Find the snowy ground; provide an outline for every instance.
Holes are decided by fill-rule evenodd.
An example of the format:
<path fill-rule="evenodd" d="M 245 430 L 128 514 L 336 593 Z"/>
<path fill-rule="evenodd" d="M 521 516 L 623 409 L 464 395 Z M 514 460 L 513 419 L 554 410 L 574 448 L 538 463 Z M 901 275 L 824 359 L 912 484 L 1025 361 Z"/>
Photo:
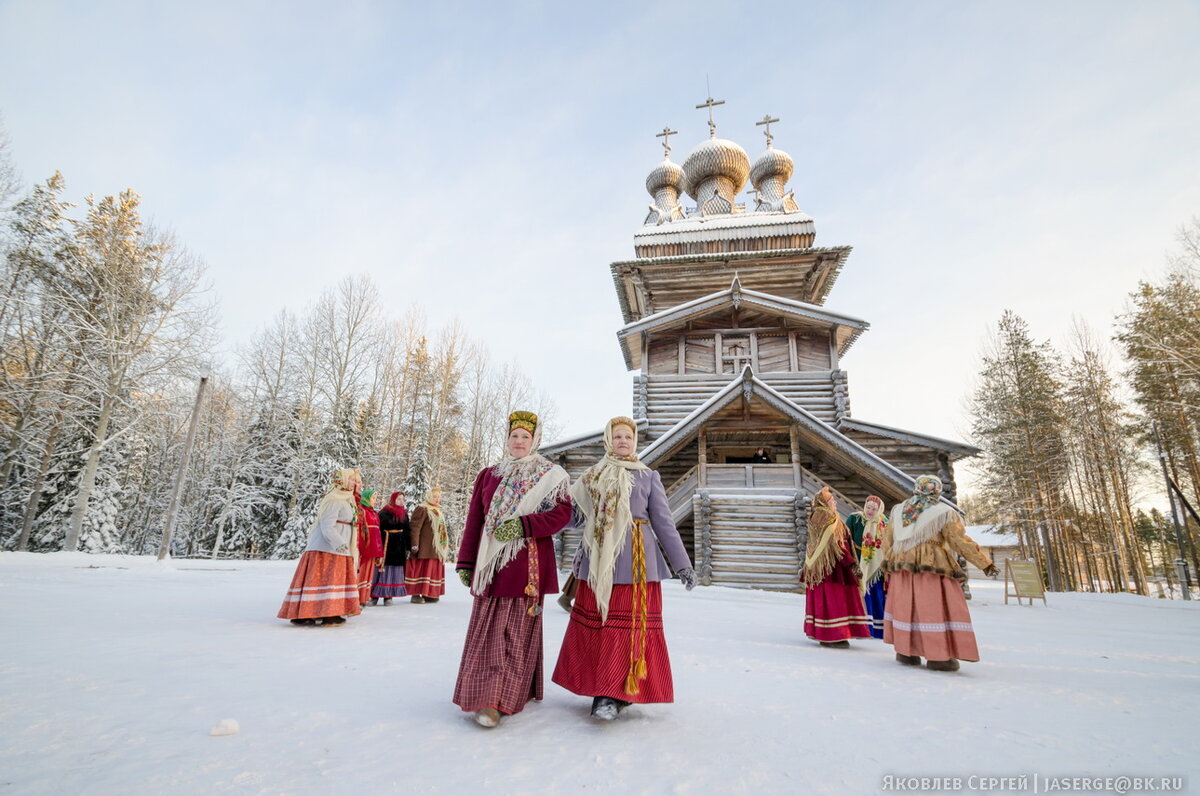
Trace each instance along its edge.
<path fill-rule="evenodd" d="M 1183 776 L 1199 791 L 1200 604 L 1117 596 L 1051 594 L 1048 606 L 1004 606 L 999 584 L 975 581 L 971 608 L 984 660 L 953 675 L 900 667 L 882 641 L 859 641 L 849 650 L 822 649 L 802 636 L 802 596 L 665 585 L 666 620 L 675 676 L 676 704 L 632 708 L 611 725 L 588 719 L 589 702 L 547 682 L 545 699 L 491 731 L 481 730 L 450 702 L 470 599 L 456 581 L 439 605 L 372 607 L 340 628 L 297 628 L 274 618 L 294 568 L 291 562 L 172 562 L 117 556 L 2 554 L 0 558 L 0 791 L 16 793 L 352 793 L 421 792 L 873 793 L 886 776 L 1030 776 L 1098 775 Z M 552 671 L 568 616 L 551 603 L 546 620 L 546 669 Z M 209 737 L 209 729 L 226 717 L 241 723 L 235 736 Z"/>

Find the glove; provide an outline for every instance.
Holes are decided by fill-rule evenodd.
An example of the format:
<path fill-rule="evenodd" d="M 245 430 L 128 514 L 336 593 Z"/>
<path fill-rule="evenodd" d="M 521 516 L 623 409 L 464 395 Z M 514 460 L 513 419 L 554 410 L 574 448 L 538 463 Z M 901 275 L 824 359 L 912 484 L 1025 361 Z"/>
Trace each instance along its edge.
<path fill-rule="evenodd" d="M 998 575 L 999 571 L 997 567 L 993 564 L 991 564 L 983 570 L 984 575 L 989 576 L 989 577 Z"/>
<path fill-rule="evenodd" d="M 691 591 L 696 585 L 696 574 L 693 568 L 688 567 L 681 570 L 677 573 L 679 578 L 687 591 Z"/>
<path fill-rule="evenodd" d="M 473 570 L 465 568 L 458 568 L 456 571 L 460 580 L 465 587 L 470 588 L 473 580 Z"/>
<path fill-rule="evenodd" d="M 524 528 L 519 518 L 514 517 L 506 520 L 494 531 L 493 535 L 496 540 L 504 542 L 516 540 L 524 537 Z"/>

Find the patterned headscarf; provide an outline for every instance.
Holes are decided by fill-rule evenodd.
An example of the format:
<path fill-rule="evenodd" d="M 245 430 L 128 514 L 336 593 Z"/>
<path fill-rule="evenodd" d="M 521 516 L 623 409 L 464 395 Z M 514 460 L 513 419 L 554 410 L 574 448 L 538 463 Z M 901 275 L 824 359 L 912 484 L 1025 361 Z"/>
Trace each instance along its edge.
<path fill-rule="evenodd" d="M 904 502 L 902 513 L 902 522 L 904 527 L 911 525 L 928 506 L 936 504 L 940 501 L 943 489 L 943 484 L 939 478 L 929 475 L 922 475 L 917 478 L 914 485 L 913 496 Z"/>
<path fill-rule="evenodd" d="M 364 489 L 360 496 L 360 502 L 363 507 L 371 507 L 371 499 L 376 493 L 376 491 L 372 489 Z"/>
<path fill-rule="evenodd" d="M 870 495 L 865 500 L 862 514 L 864 526 L 860 557 L 860 567 L 862 575 L 860 585 L 864 593 L 870 584 L 882 575 L 882 555 L 881 550 L 884 534 L 888 519 L 882 499 L 874 495 Z M 878 505 L 878 510 L 873 517 L 867 517 L 867 507 L 873 504 Z"/>

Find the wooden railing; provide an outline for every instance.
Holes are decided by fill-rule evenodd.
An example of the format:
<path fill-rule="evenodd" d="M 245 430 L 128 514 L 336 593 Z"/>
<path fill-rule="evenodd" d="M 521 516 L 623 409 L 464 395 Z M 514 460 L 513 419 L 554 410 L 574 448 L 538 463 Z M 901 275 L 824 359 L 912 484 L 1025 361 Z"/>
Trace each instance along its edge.
<path fill-rule="evenodd" d="M 728 488 L 795 488 L 793 469 L 791 464 L 714 464 L 706 466 L 706 486 L 713 489 Z"/>
<path fill-rule="evenodd" d="M 698 465 L 694 465 L 682 476 L 668 487 L 666 491 L 668 502 L 674 520 L 677 524 L 692 511 L 692 497 L 697 486 L 698 470 Z"/>

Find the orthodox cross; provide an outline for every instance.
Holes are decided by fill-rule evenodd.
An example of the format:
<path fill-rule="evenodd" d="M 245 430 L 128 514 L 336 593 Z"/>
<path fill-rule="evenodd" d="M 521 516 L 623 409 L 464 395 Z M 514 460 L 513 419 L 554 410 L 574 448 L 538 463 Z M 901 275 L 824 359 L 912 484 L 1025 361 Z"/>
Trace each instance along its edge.
<path fill-rule="evenodd" d="M 664 157 L 669 159 L 669 154 L 671 150 L 669 143 L 669 137 L 672 135 L 677 134 L 677 131 L 671 130 L 669 126 L 665 126 L 662 132 L 655 135 L 655 137 L 660 137 L 664 139 L 662 143 L 664 150 Z"/>
<path fill-rule="evenodd" d="M 705 103 L 695 106 L 697 109 L 704 108 L 708 108 L 709 118 L 708 123 L 710 130 L 710 138 L 715 138 L 716 134 L 716 126 L 713 117 L 712 108 L 718 105 L 725 104 L 725 101 L 716 101 L 709 95 Z"/>
<path fill-rule="evenodd" d="M 770 124 L 779 122 L 781 120 L 777 118 L 773 118 L 768 114 L 766 114 L 761 121 L 754 123 L 758 126 L 765 126 L 764 133 L 766 137 L 768 147 L 772 146 L 773 137 L 770 132 Z"/>

